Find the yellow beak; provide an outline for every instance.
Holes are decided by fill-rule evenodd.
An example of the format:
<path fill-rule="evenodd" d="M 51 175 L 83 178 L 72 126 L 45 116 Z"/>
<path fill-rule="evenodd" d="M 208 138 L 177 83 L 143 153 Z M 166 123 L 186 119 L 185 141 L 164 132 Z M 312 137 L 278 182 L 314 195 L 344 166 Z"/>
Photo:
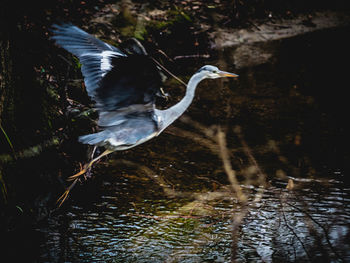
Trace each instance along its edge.
<path fill-rule="evenodd" d="M 221 77 L 238 77 L 239 75 L 233 73 L 222 71 L 220 71 L 219 74 Z"/>

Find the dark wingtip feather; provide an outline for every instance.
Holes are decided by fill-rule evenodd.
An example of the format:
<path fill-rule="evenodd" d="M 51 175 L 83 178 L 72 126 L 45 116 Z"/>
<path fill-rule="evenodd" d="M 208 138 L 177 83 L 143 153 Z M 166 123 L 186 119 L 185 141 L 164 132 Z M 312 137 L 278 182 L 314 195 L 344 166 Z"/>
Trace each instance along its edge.
<path fill-rule="evenodd" d="M 50 32 L 51 30 L 52 35 L 50 39 L 55 40 L 57 44 L 61 46 L 65 44 L 70 44 L 70 42 L 74 41 L 75 38 L 82 38 L 87 37 L 90 35 L 88 33 L 84 31 L 70 23 L 63 23 L 59 24 L 52 24 Z"/>
<path fill-rule="evenodd" d="M 49 27 L 49 32 L 52 34 L 50 38 L 52 40 L 56 40 L 59 35 L 65 30 L 71 27 L 74 27 L 74 25 L 70 23 L 62 22 L 58 23 L 52 24 L 50 28 Z"/>

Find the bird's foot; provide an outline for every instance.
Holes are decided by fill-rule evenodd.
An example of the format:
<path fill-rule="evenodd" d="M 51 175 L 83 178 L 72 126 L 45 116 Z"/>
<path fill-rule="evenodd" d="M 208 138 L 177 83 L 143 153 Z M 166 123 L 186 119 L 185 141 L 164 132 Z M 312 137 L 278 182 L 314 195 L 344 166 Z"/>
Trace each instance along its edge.
<path fill-rule="evenodd" d="M 67 189 L 57 200 L 56 203 L 60 203 L 58 204 L 59 208 L 64 202 L 67 198 L 69 194 L 70 190 L 71 189 Z"/>
<path fill-rule="evenodd" d="M 85 175 L 87 172 L 90 173 L 90 169 L 91 171 L 89 164 L 84 165 L 84 167 L 81 166 L 81 163 L 80 165 L 80 171 L 74 175 L 67 178 L 67 181 L 73 181 L 72 183 L 60 197 L 58 198 L 57 203 L 59 203 L 59 207 L 62 205 L 67 198 L 71 190 L 77 182 L 78 181 L 80 176 L 84 174 L 84 178 L 87 179 Z"/>
<path fill-rule="evenodd" d="M 77 179 L 75 179 L 72 183 L 66 190 L 58 199 L 56 202 L 56 203 L 60 203 L 59 204 L 58 206 L 60 207 L 64 202 L 67 198 L 71 190 L 77 182 L 78 181 L 78 177 Z"/>
<path fill-rule="evenodd" d="M 57 201 L 57 204 L 58 202 L 60 207 L 67 198 L 71 190 L 78 181 L 80 176 L 83 175 L 86 180 L 89 176 L 90 177 L 91 170 L 91 166 L 97 161 L 104 156 L 105 156 L 112 152 L 111 150 L 106 150 L 100 155 L 94 159 L 89 162 L 89 163 L 84 165 L 84 167 L 83 168 L 80 163 L 80 167 L 80 171 L 67 179 L 69 181 L 73 181 L 72 183 L 61 196 Z"/>

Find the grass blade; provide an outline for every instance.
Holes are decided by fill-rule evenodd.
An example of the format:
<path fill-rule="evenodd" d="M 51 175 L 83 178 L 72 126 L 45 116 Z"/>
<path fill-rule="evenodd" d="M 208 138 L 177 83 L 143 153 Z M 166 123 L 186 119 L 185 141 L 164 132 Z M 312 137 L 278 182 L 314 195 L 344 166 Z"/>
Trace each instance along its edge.
<path fill-rule="evenodd" d="M 9 137 L 3 128 L 1 124 L 0 123 L 0 128 L 5 137 L 7 142 L 8 142 L 9 145 L 12 150 L 12 151 L 15 156 L 15 151 L 12 143 Z"/>

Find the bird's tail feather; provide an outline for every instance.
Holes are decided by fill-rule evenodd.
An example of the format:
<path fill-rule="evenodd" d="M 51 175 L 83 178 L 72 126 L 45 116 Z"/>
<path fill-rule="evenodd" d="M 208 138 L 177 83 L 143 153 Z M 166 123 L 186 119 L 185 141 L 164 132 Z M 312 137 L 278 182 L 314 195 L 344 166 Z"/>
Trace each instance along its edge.
<path fill-rule="evenodd" d="M 107 135 L 105 131 L 102 131 L 97 133 L 91 134 L 90 134 L 82 136 L 79 137 L 79 142 L 86 144 L 95 145 L 101 145 L 101 147 L 104 143 L 105 139 L 107 139 Z"/>

